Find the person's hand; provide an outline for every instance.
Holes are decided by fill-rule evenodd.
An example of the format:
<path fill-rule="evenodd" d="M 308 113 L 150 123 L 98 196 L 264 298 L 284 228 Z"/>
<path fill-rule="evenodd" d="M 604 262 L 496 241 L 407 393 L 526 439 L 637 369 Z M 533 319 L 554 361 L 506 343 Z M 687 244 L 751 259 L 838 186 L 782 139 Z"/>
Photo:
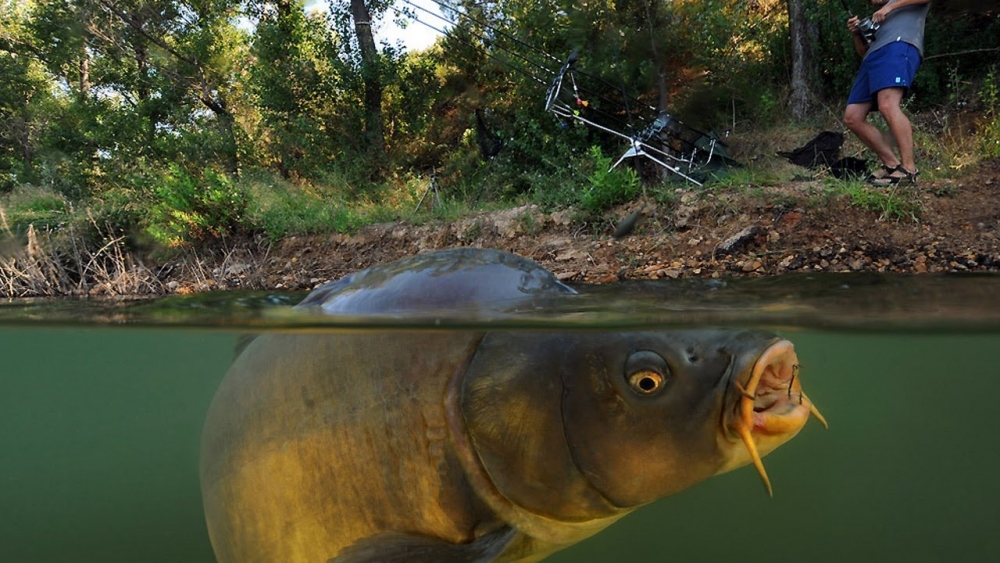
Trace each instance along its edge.
<path fill-rule="evenodd" d="M 859 16 L 851 16 L 847 21 L 847 27 L 849 31 L 853 34 L 858 32 L 858 25 L 860 22 Z"/>
<path fill-rule="evenodd" d="M 886 17 L 891 11 L 890 4 L 887 4 L 877 11 L 871 16 L 871 20 L 876 24 L 880 24 L 884 21 Z"/>

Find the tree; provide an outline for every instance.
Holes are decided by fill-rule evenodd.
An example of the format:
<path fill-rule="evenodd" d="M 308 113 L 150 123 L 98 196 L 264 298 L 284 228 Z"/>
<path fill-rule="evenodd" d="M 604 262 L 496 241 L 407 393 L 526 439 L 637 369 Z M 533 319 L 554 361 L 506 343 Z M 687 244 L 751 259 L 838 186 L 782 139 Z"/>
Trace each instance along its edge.
<path fill-rule="evenodd" d="M 811 86 L 814 64 L 812 57 L 813 51 L 811 39 L 815 36 L 815 31 L 810 28 L 803 0 L 787 0 L 788 6 L 789 29 L 791 46 L 791 75 L 790 84 L 791 88 L 789 104 L 792 115 L 797 119 L 803 119 L 809 114 L 812 108 L 813 95 Z"/>
<path fill-rule="evenodd" d="M 372 156 L 376 163 L 376 174 L 384 166 L 385 156 L 385 142 L 382 121 L 382 87 L 380 58 L 372 31 L 372 14 L 364 0 L 350 0 L 350 8 L 361 57 L 361 73 L 364 84 L 365 128 L 365 137 Z"/>
<path fill-rule="evenodd" d="M 220 151 L 227 171 L 236 175 L 239 168 L 234 120 L 226 94 L 229 85 L 227 73 L 212 65 L 222 60 L 217 50 L 231 32 L 235 8 L 223 0 L 211 0 L 191 3 L 167 0 L 97 0 L 98 3 L 129 29 L 128 42 L 136 60 L 140 80 L 150 75 L 148 49 L 155 48 L 167 58 L 160 58 L 156 73 L 168 77 L 175 86 L 183 90 L 182 98 L 192 95 L 214 115 L 222 140 Z M 149 93 L 140 88 L 136 93 L 141 98 Z"/>
<path fill-rule="evenodd" d="M 52 109 L 51 103 L 52 99 L 46 88 L 47 84 L 40 62 L 30 55 L 38 51 L 27 41 L 25 29 L 20 25 L 25 14 L 9 1 L 0 2 L 0 61 L 0 191 L 11 188 L 16 183 L 17 177 L 32 166 L 38 148 L 39 136 Z"/>
<path fill-rule="evenodd" d="M 258 19 L 251 47 L 253 61 L 248 74 L 248 89 L 255 107 L 260 113 L 256 137 L 257 163 L 276 167 L 284 178 L 307 176 L 337 159 L 337 145 L 346 145 L 358 137 L 356 131 L 343 131 L 342 123 L 350 121 L 343 118 L 345 101 L 340 93 L 343 85 L 340 80 L 339 43 L 333 33 L 328 17 L 322 14 L 305 14 L 301 0 L 283 0 L 278 2 L 254 3 L 251 9 Z"/>

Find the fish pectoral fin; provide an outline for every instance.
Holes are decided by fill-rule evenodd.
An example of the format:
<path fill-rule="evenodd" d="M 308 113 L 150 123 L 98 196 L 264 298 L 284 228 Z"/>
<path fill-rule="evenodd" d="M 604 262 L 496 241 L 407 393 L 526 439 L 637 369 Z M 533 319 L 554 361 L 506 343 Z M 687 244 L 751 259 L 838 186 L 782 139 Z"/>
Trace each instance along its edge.
<path fill-rule="evenodd" d="M 435 538 L 414 534 L 395 532 L 387 532 L 364 538 L 345 548 L 327 563 L 490 563 L 497 557 L 517 534 L 513 528 L 505 527 L 464 544 L 454 544 Z"/>

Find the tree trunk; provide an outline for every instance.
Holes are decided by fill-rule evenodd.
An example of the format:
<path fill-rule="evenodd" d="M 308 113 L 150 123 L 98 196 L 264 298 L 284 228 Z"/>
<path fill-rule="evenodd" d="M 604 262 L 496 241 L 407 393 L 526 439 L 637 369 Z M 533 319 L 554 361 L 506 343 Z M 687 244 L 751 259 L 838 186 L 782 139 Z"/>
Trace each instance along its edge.
<path fill-rule="evenodd" d="M 792 57 L 790 107 L 793 116 L 797 119 L 803 119 L 809 114 L 812 107 L 811 78 L 811 68 L 813 67 L 810 31 L 810 25 L 807 19 L 803 0 L 788 0 L 789 24 Z"/>
<path fill-rule="evenodd" d="M 80 99 L 87 99 L 89 96 L 90 85 L 89 66 L 89 53 L 88 55 L 85 45 L 81 50 L 81 56 L 78 63 L 79 83 L 79 93 Z"/>
<path fill-rule="evenodd" d="M 235 120 L 233 115 L 229 110 L 225 98 L 219 93 L 213 94 L 207 84 L 203 81 L 200 99 L 203 104 L 215 114 L 222 137 L 223 143 L 221 156 L 226 167 L 226 171 L 235 177 L 239 177 L 239 161 L 235 130 Z"/>
<path fill-rule="evenodd" d="M 364 84 L 365 126 L 365 135 L 377 169 L 381 171 L 385 158 L 385 146 L 384 135 L 381 120 L 381 109 L 382 87 L 380 76 L 379 56 L 372 32 L 370 12 L 364 0 L 351 0 L 351 11 L 362 57 L 362 66 L 361 71 Z"/>

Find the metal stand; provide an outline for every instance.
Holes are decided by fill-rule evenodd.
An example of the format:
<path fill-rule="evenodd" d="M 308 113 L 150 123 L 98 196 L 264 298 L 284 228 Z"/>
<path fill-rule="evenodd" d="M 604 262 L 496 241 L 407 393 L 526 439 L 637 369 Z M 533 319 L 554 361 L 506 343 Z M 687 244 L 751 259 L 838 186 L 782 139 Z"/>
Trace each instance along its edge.
<path fill-rule="evenodd" d="M 573 70 L 573 64 L 578 59 L 575 51 L 562 66 L 546 93 L 545 109 L 562 118 L 574 120 L 604 132 L 621 138 L 629 143 L 629 147 L 611 167 L 613 169 L 626 159 L 634 157 L 645 157 L 672 173 L 697 186 L 703 184 L 690 175 L 702 165 L 708 164 L 716 154 L 717 139 L 703 134 L 699 135 L 708 139 L 708 149 L 686 140 L 678 134 L 685 126 L 669 114 L 663 113 L 645 130 L 638 135 L 628 135 L 592 121 L 582 116 L 580 112 L 564 101 L 559 99 L 565 77 L 568 77 L 573 90 L 573 97 L 578 107 L 586 107 L 586 103 L 580 97 Z M 650 143 L 651 139 L 663 137 L 682 145 L 688 145 L 691 149 L 689 154 L 679 150 L 677 156 Z"/>
<path fill-rule="evenodd" d="M 433 211 L 435 201 L 439 207 L 441 203 L 440 195 L 437 186 L 436 177 L 436 173 L 432 173 L 430 177 L 430 181 L 428 186 L 425 190 L 413 211 L 415 214 L 419 209 L 429 193 L 433 192 L 434 198 L 430 205 Z"/>

